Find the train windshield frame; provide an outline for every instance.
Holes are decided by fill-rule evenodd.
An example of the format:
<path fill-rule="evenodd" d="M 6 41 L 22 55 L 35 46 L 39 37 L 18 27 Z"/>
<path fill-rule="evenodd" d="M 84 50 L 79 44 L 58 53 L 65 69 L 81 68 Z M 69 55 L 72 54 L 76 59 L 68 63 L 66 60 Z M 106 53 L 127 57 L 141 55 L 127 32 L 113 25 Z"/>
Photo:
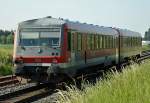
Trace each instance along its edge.
<path fill-rule="evenodd" d="M 20 41 L 19 45 L 22 46 L 41 46 L 56 47 L 60 47 L 61 35 L 61 29 L 59 28 L 46 28 L 48 29 L 44 28 L 30 28 L 26 29 L 22 29 L 19 34 L 20 34 L 19 37 L 20 37 Z"/>

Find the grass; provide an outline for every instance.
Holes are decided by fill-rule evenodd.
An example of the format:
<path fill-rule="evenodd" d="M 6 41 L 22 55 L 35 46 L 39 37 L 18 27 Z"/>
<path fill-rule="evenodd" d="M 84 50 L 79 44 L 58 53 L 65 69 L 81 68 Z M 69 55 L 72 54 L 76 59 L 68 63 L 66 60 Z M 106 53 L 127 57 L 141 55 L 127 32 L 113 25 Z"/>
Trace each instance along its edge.
<path fill-rule="evenodd" d="M 150 50 L 150 45 L 146 45 L 142 46 L 142 49 L 143 51 Z"/>
<path fill-rule="evenodd" d="M 0 45 L 0 75 L 8 75 L 12 73 L 12 66 L 13 68 L 12 61 L 12 55 L 13 51 L 12 53 L 13 49 L 13 46 L 11 45 Z"/>
<path fill-rule="evenodd" d="M 93 86 L 90 84 L 83 85 L 87 88 L 82 91 L 79 90 L 75 88 L 69 89 L 70 90 L 66 93 L 64 93 L 60 92 L 59 102 L 60 101 L 63 103 L 150 103 L 150 68 L 149 70 L 150 65 L 150 61 L 146 61 L 145 63 L 140 66 L 136 65 L 133 65 L 129 67 L 126 69 L 124 69 L 122 73 L 118 73 L 108 74 L 109 79 L 100 80 Z"/>

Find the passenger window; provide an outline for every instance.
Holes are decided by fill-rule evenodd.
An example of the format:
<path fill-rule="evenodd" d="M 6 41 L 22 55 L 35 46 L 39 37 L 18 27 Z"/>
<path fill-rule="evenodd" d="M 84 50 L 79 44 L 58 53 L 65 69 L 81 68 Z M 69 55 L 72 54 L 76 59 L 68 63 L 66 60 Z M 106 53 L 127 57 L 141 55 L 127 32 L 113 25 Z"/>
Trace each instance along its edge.
<path fill-rule="evenodd" d="M 74 51 L 74 33 L 72 33 L 71 36 L 71 50 Z"/>
<path fill-rule="evenodd" d="M 109 47 L 112 48 L 112 36 L 110 36 L 109 46 L 110 45 Z"/>
<path fill-rule="evenodd" d="M 99 49 L 99 44 L 98 40 L 98 38 L 99 40 L 98 35 L 96 35 L 95 38 L 96 49 Z"/>
<path fill-rule="evenodd" d="M 116 48 L 116 44 L 115 46 L 116 43 L 115 40 L 115 37 L 113 37 L 113 48 Z"/>
<path fill-rule="evenodd" d="M 131 48 L 133 45 L 132 36 L 131 39 Z"/>
<path fill-rule="evenodd" d="M 87 35 L 87 42 L 88 50 L 92 49 L 91 48 L 91 42 L 90 35 Z"/>
<path fill-rule="evenodd" d="M 78 50 L 80 51 L 82 48 L 82 35 L 80 34 L 79 33 L 77 39 L 78 37 L 77 41 L 78 39 L 77 46 Z"/>
<path fill-rule="evenodd" d="M 68 32 L 68 51 L 72 50 L 71 49 L 71 32 Z"/>
<path fill-rule="evenodd" d="M 136 42 L 135 36 L 134 38 L 134 46 L 136 46 L 135 42 Z"/>
<path fill-rule="evenodd" d="M 90 35 L 90 50 L 92 50 L 92 35 Z"/>
<path fill-rule="evenodd" d="M 106 36 L 106 48 L 108 48 L 108 36 Z"/>
<path fill-rule="evenodd" d="M 128 47 L 130 47 L 130 38 L 129 36 L 127 42 L 128 40 Z"/>
<path fill-rule="evenodd" d="M 103 44 L 102 37 L 100 34 L 99 39 L 99 48 L 101 49 Z"/>
<path fill-rule="evenodd" d="M 109 44 L 110 40 L 110 36 L 107 36 L 107 48 L 110 48 L 110 42 Z"/>
<path fill-rule="evenodd" d="M 92 50 L 94 50 L 94 35 L 92 33 L 92 38 L 90 39 L 92 39 L 91 43 L 92 47 Z"/>
<path fill-rule="evenodd" d="M 103 37 L 103 47 L 105 50 L 106 46 L 106 40 L 104 35 Z"/>
<path fill-rule="evenodd" d="M 114 37 L 112 35 L 112 48 L 114 48 Z"/>
<path fill-rule="evenodd" d="M 137 37 L 135 37 L 135 42 L 136 46 L 138 46 Z"/>
<path fill-rule="evenodd" d="M 109 44 L 110 46 L 108 47 L 112 48 L 112 43 L 113 45 L 112 40 L 112 36 L 108 37 L 110 38 Z"/>

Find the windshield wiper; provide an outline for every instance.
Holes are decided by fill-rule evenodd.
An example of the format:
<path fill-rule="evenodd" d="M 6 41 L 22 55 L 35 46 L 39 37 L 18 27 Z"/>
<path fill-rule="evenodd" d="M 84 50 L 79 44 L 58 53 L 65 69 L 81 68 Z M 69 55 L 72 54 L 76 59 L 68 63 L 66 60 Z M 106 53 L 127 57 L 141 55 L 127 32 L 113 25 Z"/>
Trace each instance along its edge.
<path fill-rule="evenodd" d="M 21 46 L 21 49 L 25 50 L 25 47 L 23 46 Z"/>

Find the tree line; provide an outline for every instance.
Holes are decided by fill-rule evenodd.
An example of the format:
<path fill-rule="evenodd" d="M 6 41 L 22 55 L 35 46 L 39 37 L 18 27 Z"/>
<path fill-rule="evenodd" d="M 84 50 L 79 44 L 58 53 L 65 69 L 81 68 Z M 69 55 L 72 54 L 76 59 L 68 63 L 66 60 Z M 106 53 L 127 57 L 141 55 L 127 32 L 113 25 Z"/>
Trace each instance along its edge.
<path fill-rule="evenodd" d="M 0 44 L 13 44 L 14 38 L 14 31 L 12 29 L 11 31 L 5 30 L 0 30 Z"/>
<path fill-rule="evenodd" d="M 150 29 L 149 27 L 148 31 L 145 32 L 144 40 L 146 41 L 150 41 Z"/>

